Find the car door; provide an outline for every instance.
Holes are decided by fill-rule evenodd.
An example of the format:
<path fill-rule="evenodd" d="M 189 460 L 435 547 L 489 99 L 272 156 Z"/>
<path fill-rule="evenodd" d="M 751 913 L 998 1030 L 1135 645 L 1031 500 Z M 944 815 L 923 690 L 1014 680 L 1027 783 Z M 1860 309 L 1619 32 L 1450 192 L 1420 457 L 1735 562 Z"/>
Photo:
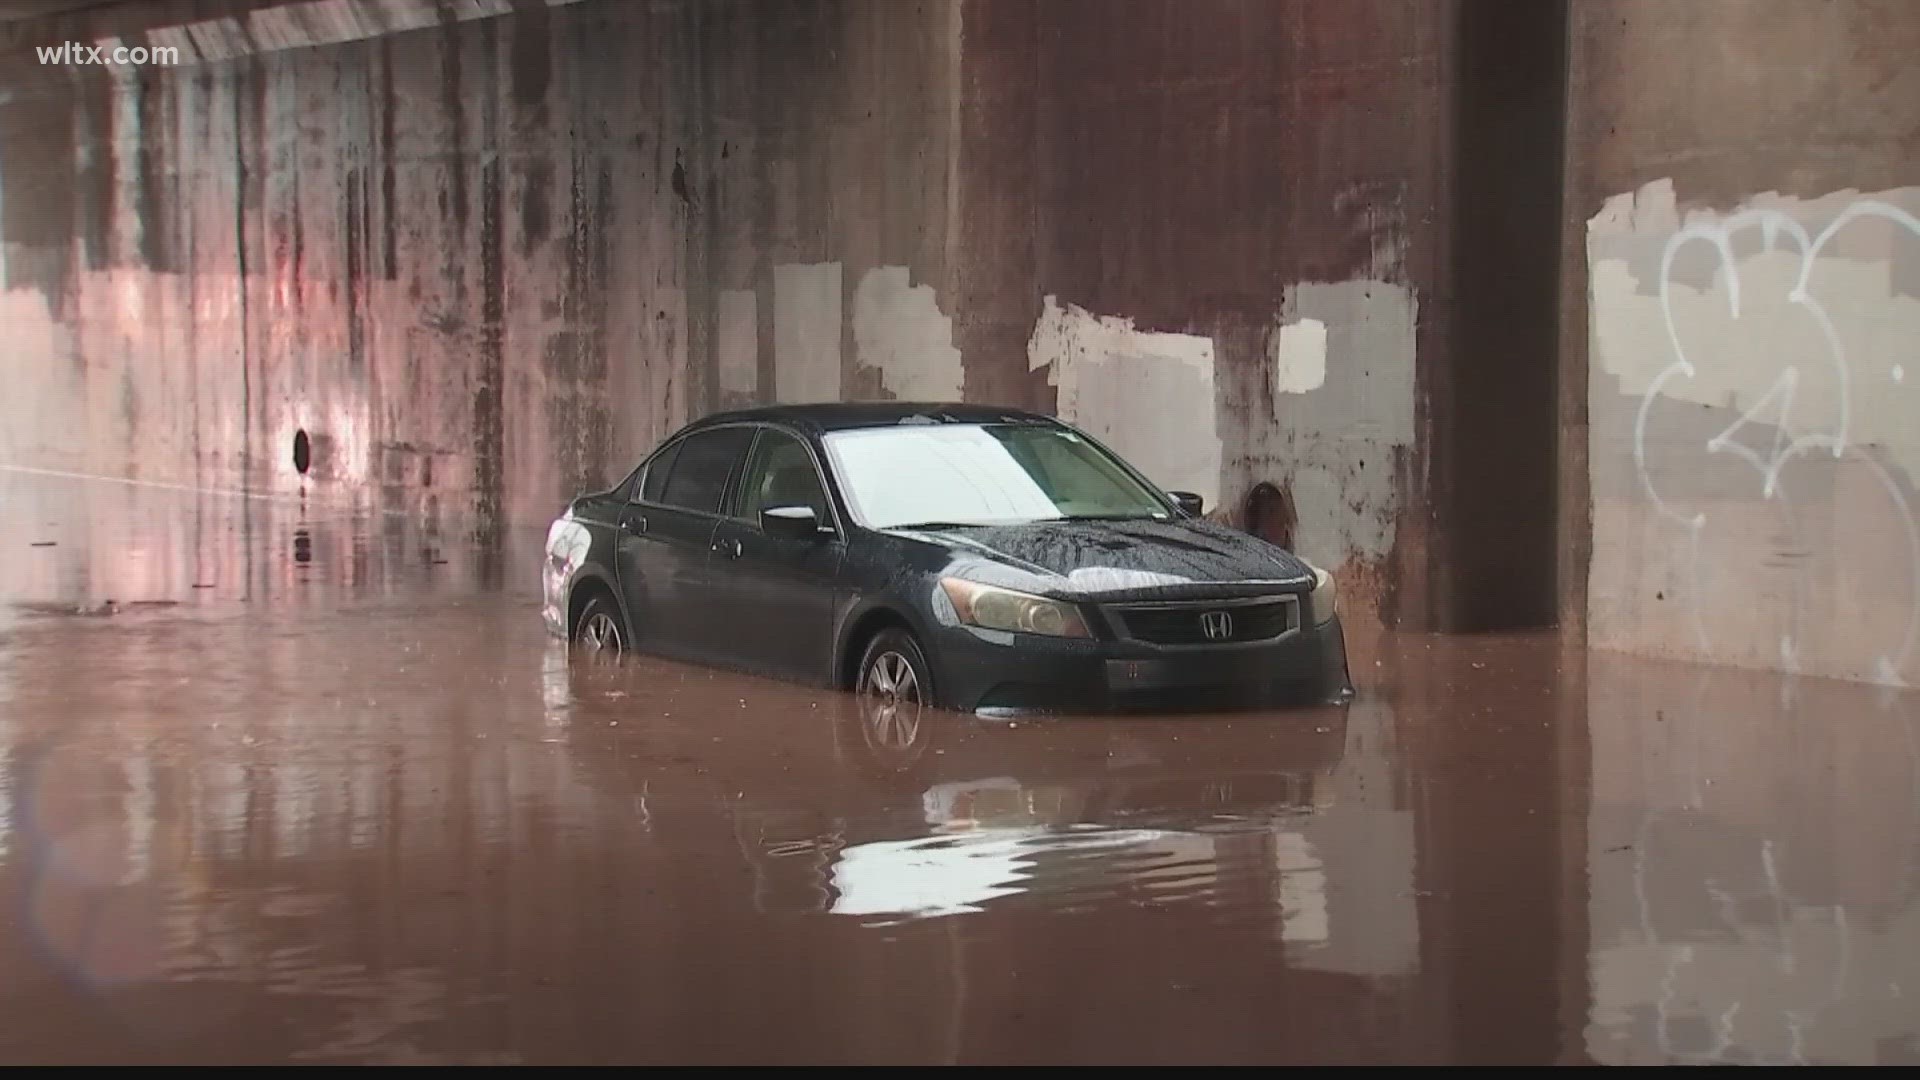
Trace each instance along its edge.
<path fill-rule="evenodd" d="M 716 613 L 743 666 L 760 673 L 823 682 L 831 673 L 833 614 L 840 567 L 845 551 L 845 536 L 823 482 L 818 462 L 805 440 L 781 428 L 762 427 L 733 496 L 728 517 L 717 526 L 713 544 L 715 574 L 725 579 Z M 815 538 L 795 538 L 770 535 L 758 523 L 762 509 L 797 505 L 812 506 L 823 528 Z"/>
<path fill-rule="evenodd" d="M 621 515 L 618 572 L 639 643 L 647 649 L 675 655 L 706 658 L 716 656 L 722 644 L 713 616 L 722 582 L 714 576 L 710 562 L 714 534 L 729 487 L 743 463 L 754 434 L 752 426 L 733 425 L 697 431 L 658 451 Z"/>

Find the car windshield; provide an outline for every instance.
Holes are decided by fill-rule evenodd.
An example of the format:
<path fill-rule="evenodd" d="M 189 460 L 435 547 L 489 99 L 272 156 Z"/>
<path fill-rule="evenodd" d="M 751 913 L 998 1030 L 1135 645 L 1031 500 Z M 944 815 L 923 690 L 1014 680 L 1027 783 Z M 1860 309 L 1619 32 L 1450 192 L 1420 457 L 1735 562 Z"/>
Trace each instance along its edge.
<path fill-rule="evenodd" d="M 830 433 L 824 440 L 846 498 L 859 521 L 874 529 L 1010 523 L 1070 519 L 1093 520 L 1167 519 L 1172 516 L 1160 496 L 1138 481 L 1121 464 L 1074 431 L 1050 425 L 1029 424 L 935 425 L 858 429 Z"/>

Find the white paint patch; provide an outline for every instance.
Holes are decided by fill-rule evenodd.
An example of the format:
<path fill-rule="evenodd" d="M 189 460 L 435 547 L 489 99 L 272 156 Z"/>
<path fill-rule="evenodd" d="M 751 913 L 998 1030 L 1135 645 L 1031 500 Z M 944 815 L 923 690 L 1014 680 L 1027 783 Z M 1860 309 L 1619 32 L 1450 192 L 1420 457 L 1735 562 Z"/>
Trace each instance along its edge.
<path fill-rule="evenodd" d="M 952 345 L 952 321 L 940 311 L 932 286 L 911 284 L 908 268 L 888 266 L 869 270 L 862 278 L 854 297 L 854 334 L 858 363 L 879 370 L 883 388 L 897 401 L 950 402 L 963 400 L 964 369 L 960 352 Z"/>
<path fill-rule="evenodd" d="M 1849 190 L 1807 201 L 1763 193 L 1730 213 L 1680 212 L 1671 181 L 1659 181 L 1614 198 L 1589 222 L 1591 462 L 1595 509 L 1594 558 L 1590 568 L 1589 635 L 1595 644 L 1820 675 L 1891 681 L 1920 670 L 1920 522 L 1909 493 L 1920 466 L 1920 387 L 1905 388 L 1903 362 L 1920 338 L 1920 187 L 1864 195 Z"/>
<path fill-rule="evenodd" d="M 1325 383 L 1326 371 L 1327 327 L 1321 320 L 1308 318 L 1294 323 L 1281 325 L 1271 337 L 1269 344 L 1269 355 L 1273 368 L 1273 389 L 1275 394 L 1303 394 L 1317 389 Z"/>
<path fill-rule="evenodd" d="M 1308 452 L 1286 477 L 1298 519 L 1294 545 L 1295 552 L 1318 566 L 1338 566 L 1348 555 L 1376 558 L 1391 549 L 1390 532 L 1376 540 L 1367 530 L 1355 528 L 1357 516 L 1347 508 L 1347 498 L 1340 476 L 1331 468 L 1320 462 L 1332 455 Z M 1355 447 L 1347 446 L 1339 450 L 1354 451 Z"/>
<path fill-rule="evenodd" d="M 1678 231 L 1680 224 L 1673 182 L 1668 178 L 1647 183 L 1639 191 L 1620 194 L 1605 200 L 1601 211 L 1589 222 L 1589 234 L 1632 233 L 1647 235 L 1669 234 Z"/>
<path fill-rule="evenodd" d="M 1379 559 L 1391 552 L 1397 532 L 1399 494 L 1395 487 L 1396 460 L 1413 442 L 1417 299 L 1406 287 L 1370 278 L 1340 282 L 1300 283 L 1288 289 L 1266 348 L 1275 368 L 1271 381 L 1275 389 L 1272 416 L 1252 418 L 1262 427 L 1269 425 L 1252 479 L 1291 490 L 1298 519 L 1294 545 L 1299 554 L 1321 565 L 1336 566 L 1351 558 Z"/>
<path fill-rule="evenodd" d="M 1058 388 L 1057 415 L 1087 431 L 1137 466 L 1162 489 L 1198 492 L 1211 508 L 1219 498 L 1222 446 L 1216 424 L 1214 350 L 1210 337 L 1138 331 L 1130 319 L 1096 316 L 1076 306 L 1063 307 L 1050 295 L 1028 343 L 1029 370 L 1047 369 L 1049 384 Z"/>
<path fill-rule="evenodd" d="M 831 402 L 841 400 L 842 266 L 836 263 L 776 265 L 774 272 L 775 394 L 780 403 Z"/>
<path fill-rule="evenodd" d="M 716 343 L 718 378 L 723 404 L 730 406 L 754 402 L 758 397 L 757 297 L 751 290 L 722 290 L 719 295 L 717 339 Z"/>

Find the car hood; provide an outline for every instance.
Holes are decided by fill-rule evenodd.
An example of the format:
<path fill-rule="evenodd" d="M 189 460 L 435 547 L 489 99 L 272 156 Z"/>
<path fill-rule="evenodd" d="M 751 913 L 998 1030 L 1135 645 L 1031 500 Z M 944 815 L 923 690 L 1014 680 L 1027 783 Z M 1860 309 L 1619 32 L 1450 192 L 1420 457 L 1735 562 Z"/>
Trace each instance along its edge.
<path fill-rule="evenodd" d="M 968 576 L 1013 588 L 1039 588 L 1053 594 L 1108 597 L 1190 595 L 1224 595 L 1254 591 L 1296 591 L 1312 582 L 1312 569 L 1299 557 L 1246 533 L 1197 520 L 1139 521 L 1038 522 L 1029 524 L 967 526 L 907 533 L 917 538 L 942 545 L 959 558 L 974 556 L 979 563 Z"/>

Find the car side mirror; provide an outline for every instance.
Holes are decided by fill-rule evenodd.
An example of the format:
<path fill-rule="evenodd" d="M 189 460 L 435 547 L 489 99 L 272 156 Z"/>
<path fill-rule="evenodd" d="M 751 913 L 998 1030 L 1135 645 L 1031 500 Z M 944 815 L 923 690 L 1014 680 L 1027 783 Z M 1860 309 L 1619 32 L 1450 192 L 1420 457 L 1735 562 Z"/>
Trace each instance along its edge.
<path fill-rule="evenodd" d="M 1173 491 L 1168 493 L 1172 498 L 1179 509 L 1187 515 L 1197 517 L 1203 515 L 1203 499 L 1199 494 L 1183 491 Z"/>
<path fill-rule="evenodd" d="M 821 535 L 820 521 L 814 510 L 809 505 L 768 507 L 760 512 L 760 526 L 767 535 L 788 539 L 815 539 Z"/>

